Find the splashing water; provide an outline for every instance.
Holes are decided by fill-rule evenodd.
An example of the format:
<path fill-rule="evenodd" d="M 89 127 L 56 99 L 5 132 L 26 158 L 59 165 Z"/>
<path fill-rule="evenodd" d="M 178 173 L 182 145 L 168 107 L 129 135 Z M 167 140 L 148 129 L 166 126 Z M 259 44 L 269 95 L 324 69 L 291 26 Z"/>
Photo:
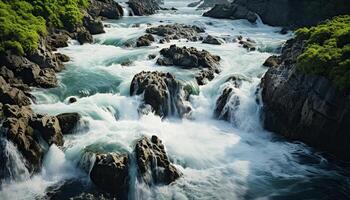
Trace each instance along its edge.
<path fill-rule="evenodd" d="M 33 93 L 38 100 L 32 107 L 36 112 L 54 114 L 69 112 L 79 112 L 88 125 L 88 129 L 84 129 L 74 135 L 65 136 L 65 146 L 61 149 L 53 145 L 45 156 L 42 172 L 29 178 L 25 172 L 25 178 L 1 186 L 0 199 L 25 199 L 46 198 L 48 193 L 54 193 L 57 199 L 74 196 L 82 192 L 94 191 L 85 173 L 81 171 L 79 164 L 86 150 L 93 150 L 103 152 L 132 152 L 135 140 L 143 136 L 157 135 L 163 142 L 170 158 L 183 173 L 183 177 L 168 186 L 149 186 L 135 179 L 130 183 L 129 199 L 302 199 L 344 199 L 349 193 L 349 182 L 348 173 L 328 162 L 311 149 L 302 144 L 289 142 L 275 136 L 262 128 L 260 122 L 260 106 L 256 102 L 256 92 L 262 76 L 266 70 L 262 65 L 266 58 L 279 51 L 280 46 L 292 35 L 281 35 L 277 33 L 279 29 L 267 26 L 261 23 L 251 24 L 244 20 L 219 20 L 201 17 L 201 11 L 186 7 L 188 1 L 166 1 L 164 7 L 175 7 L 180 9 L 176 12 L 162 11 L 156 15 L 144 17 L 127 17 L 117 21 L 112 20 L 104 22 L 110 25 L 105 34 L 96 35 L 94 44 L 77 45 L 73 43 L 68 47 L 58 50 L 72 57 L 65 71 L 59 74 L 60 86 L 52 89 L 36 89 Z M 221 57 L 221 73 L 207 85 L 198 87 L 199 94 L 190 96 L 190 103 L 193 108 L 193 119 L 161 118 L 152 114 L 139 117 L 137 109 L 141 103 L 141 98 L 136 96 L 130 97 L 129 92 L 130 83 L 134 75 L 144 70 L 169 72 L 182 82 L 193 85 L 193 80 L 196 70 L 184 70 L 174 67 L 157 66 L 154 60 L 147 59 L 149 54 L 159 55 L 159 50 L 172 44 L 203 49 Z M 182 40 L 163 44 L 154 43 L 151 47 L 137 48 L 125 48 L 123 44 L 134 41 L 144 33 L 149 23 L 155 26 L 161 24 L 182 23 L 204 27 L 207 33 L 216 36 L 236 36 L 241 35 L 254 39 L 258 46 L 258 51 L 248 52 L 236 43 L 228 43 L 218 46 Z M 235 113 L 235 123 L 215 120 L 213 116 L 216 101 L 226 85 L 225 81 L 235 73 L 250 78 L 235 93 L 240 99 L 240 103 Z M 61 188 L 72 180 L 84 183 L 72 194 Z M 67 105 L 67 99 L 72 96 L 79 98 L 76 103 Z M 124 61 L 131 61 L 130 66 L 121 66 Z M 136 168 L 129 173 L 135 178 Z"/>

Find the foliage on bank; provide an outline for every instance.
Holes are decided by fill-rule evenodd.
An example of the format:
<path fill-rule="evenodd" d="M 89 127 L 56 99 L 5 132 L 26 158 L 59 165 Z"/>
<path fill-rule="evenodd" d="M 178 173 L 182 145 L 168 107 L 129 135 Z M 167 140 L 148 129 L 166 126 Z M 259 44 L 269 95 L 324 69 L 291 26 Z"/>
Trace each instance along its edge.
<path fill-rule="evenodd" d="M 73 27 L 82 22 L 83 15 L 80 9 L 88 7 L 88 0 L 0 0 L 0 54 L 8 50 L 12 50 L 20 54 L 25 54 L 26 52 L 30 52 L 38 48 L 39 37 L 47 34 L 47 27 L 51 27 L 72 29 Z"/>
<path fill-rule="evenodd" d="M 324 76 L 333 82 L 338 89 L 342 90 L 350 88 L 350 15 L 338 16 L 317 26 L 310 28 L 302 28 L 296 31 L 297 39 L 306 40 L 306 46 L 302 54 L 298 57 L 297 64 L 298 69 L 306 73 L 310 73 Z"/>

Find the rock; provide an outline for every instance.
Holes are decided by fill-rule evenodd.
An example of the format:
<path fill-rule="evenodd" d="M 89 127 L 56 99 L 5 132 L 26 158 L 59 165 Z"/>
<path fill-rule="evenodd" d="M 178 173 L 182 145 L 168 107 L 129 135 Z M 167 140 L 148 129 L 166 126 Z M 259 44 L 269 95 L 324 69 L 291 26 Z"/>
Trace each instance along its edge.
<path fill-rule="evenodd" d="M 103 24 L 101 20 L 99 19 L 95 19 L 90 15 L 86 12 L 84 12 L 83 24 L 90 33 L 94 35 L 94 34 L 98 34 L 105 33 Z"/>
<path fill-rule="evenodd" d="M 59 53 L 56 53 L 56 57 L 62 62 L 69 62 L 70 60 L 70 59 L 67 55 Z"/>
<path fill-rule="evenodd" d="M 77 39 L 80 44 L 88 43 L 92 43 L 93 42 L 93 38 L 89 31 L 88 31 L 84 29 L 80 30 L 77 34 Z"/>
<path fill-rule="evenodd" d="M 77 113 L 64 113 L 56 116 L 59 122 L 60 128 L 63 134 L 71 134 L 74 130 L 78 124 L 79 120 L 81 119 L 81 115 Z"/>
<path fill-rule="evenodd" d="M 247 49 L 249 51 L 254 51 L 256 50 L 256 46 L 255 43 L 247 41 L 241 40 L 240 39 L 239 44 L 241 44 L 243 48 Z"/>
<path fill-rule="evenodd" d="M 179 117 L 183 117 L 190 114 L 191 108 L 185 104 L 185 102 L 189 95 L 184 91 L 181 83 L 175 79 L 175 77 L 169 73 L 155 72 L 144 72 L 136 74 L 133 79 L 130 88 L 130 96 L 143 94 L 145 104 L 149 104 L 157 115 L 164 117 L 171 115 L 178 115 Z"/>
<path fill-rule="evenodd" d="M 93 183 L 98 187 L 104 190 L 122 197 L 127 195 L 128 188 L 129 184 L 128 180 L 129 172 L 129 165 L 128 156 L 115 153 L 109 153 L 107 154 L 97 154 L 96 159 L 90 173 L 90 177 Z"/>
<path fill-rule="evenodd" d="M 44 115 L 45 116 L 40 116 L 36 117 L 32 120 L 30 125 L 35 131 L 39 133 L 46 142 L 50 145 L 55 144 L 58 146 L 62 146 L 64 142 L 63 139 L 63 134 L 62 134 L 59 122 L 57 118 L 52 116 Z"/>
<path fill-rule="evenodd" d="M 220 38 L 209 35 L 203 40 L 203 43 L 216 45 L 220 45 L 224 43 L 226 43 L 221 39 Z"/>
<path fill-rule="evenodd" d="M 235 3 L 230 3 L 232 4 L 227 4 L 217 5 L 213 8 L 207 12 L 203 14 L 203 16 L 217 18 L 224 18 L 237 20 L 235 19 L 247 19 L 249 22 L 254 23 L 255 23 L 258 18 L 257 18 L 256 14 L 245 7 Z"/>
<path fill-rule="evenodd" d="M 187 5 L 187 7 L 196 7 L 200 4 L 201 4 L 203 0 L 198 0 L 200 1 L 193 2 Z"/>
<path fill-rule="evenodd" d="M 263 64 L 263 66 L 270 67 L 274 67 L 279 65 L 280 64 L 281 64 L 280 60 L 278 56 L 272 55 L 274 56 L 270 56 Z"/>
<path fill-rule="evenodd" d="M 49 38 L 48 36 L 48 45 L 54 48 L 61 48 L 66 47 L 68 46 L 69 34 L 70 33 L 59 32 L 57 33 L 51 33 Z"/>
<path fill-rule="evenodd" d="M 113 0 L 90 0 L 90 4 L 88 9 L 87 12 L 95 19 L 100 16 L 105 18 L 112 19 L 120 19 L 123 15 L 123 8 L 117 3 Z"/>
<path fill-rule="evenodd" d="M 218 72 L 220 71 L 218 67 L 219 65 L 220 57 L 216 55 L 213 55 L 206 51 L 205 50 L 199 51 L 193 47 L 189 48 L 184 47 L 182 48 L 178 47 L 175 45 L 171 45 L 170 48 L 165 48 L 160 51 L 160 52 L 163 57 L 157 60 L 157 64 L 162 65 L 168 66 L 171 65 L 180 66 L 186 68 L 200 68 L 198 69 L 206 68 L 213 71 Z"/>
<path fill-rule="evenodd" d="M 283 28 L 278 32 L 283 35 L 284 35 L 288 34 L 288 30 L 289 32 L 288 28 Z"/>
<path fill-rule="evenodd" d="M 128 2 L 129 6 L 135 15 L 139 16 L 150 15 L 155 14 L 157 10 L 160 10 L 160 6 L 158 5 L 157 1 L 153 0 L 129 0 Z"/>
<path fill-rule="evenodd" d="M 191 41 L 198 41 L 199 36 L 200 38 L 200 33 L 204 33 L 204 29 L 201 28 L 197 26 L 190 26 L 182 24 L 174 23 L 176 24 L 160 25 L 157 27 L 153 27 L 146 29 L 146 33 L 157 35 L 163 37 L 163 39 L 166 39 L 163 43 L 166 41 L 183 38 L 181 39 L 187 39 Z"/>
<path fill-rule="evenodd" d="M 147 34 L 145 35 L 144 35 L 139 38 L 138 39 L 136 43 L 136 46 L 139 47 L 146 46 L 150 46 L 153 41 L 154 43 L 155 39 L 151 34 Z"/>
<path fill-rule="evenodd" d="M 16 88 L 12 87 L 8 84 L 7 84 L 5 80 L 0 76 L 0 102 L 4 104 L 7 104 L 25 106 L 30 105 L 30 100 L 23 91 Z"/>
<path fill-rule="evenodd" d="M 68 104 L 71 104 L 77 102 L 77 98 L 75 97 L 70 97 L 68 100 Z"/>
<path fill-rule="evenodd" d="M 156 55 L 154 54 L 150 54 L 149 56 L 148 54 L 148 59 L 152 60 L 156 58 Z"/>
<path fill-rule="evenodd" d="M 150 138 L 145 137 L 138 141 L 135 147 L 135 151 L 139 172 L 146 183 L 165 184 L 169 184 L 173 182 L 180 177 L 181 177 L 182 173 L 172 164 L 171 164 L 169 159 L 165 151 L 165 148 L 160 139 L 156 136 L 152 136 L 151 140 Z"/>
<path fill-rule="evenodd" d="M 134 63 L 130 60 L 126 60 L 127 61 L 123 61 L 121 64 L 121 66 L 130 66 Z"/>
<path fill-rule="evenodd" d="M 198 85 L 204 85 L 208 83 L 209 81 L 213 80 L 215 76 L 214 77 L 214 72 L 211 70 L 201 70 L 200 73 L 195 76 L 195 78 L 197 82 Z"/>
<path fill-rule="evenodd" d="M 269 69 L 263 78 L 261 83 L 262 91 L 264 125 L 267 130 L 275 132 L 289 139 L 301 141 L 318 149 L 333 155 L 339 160 L 350 161 L 350 148 L 348 144 L 350 140 L 349 129 L 350 131 L 350 104 L 349 91 L 338 91 L 329 80 L 322 76 L 309 74 L 305 74 L 296 69 L 296 60 L 301 53 L 304 45 L 304 41 L 292 39 L 283 47 L 282 52 L 280 64 Z"/>
<path fill-rule="evenodd" d="M 205 9 L 214 7 L 216 5 L 225 5 L 230 3 L 230 1 L 226 0 L 203 0 L 203 3 L 197 7 L 199 8 L 197 9 Z"/>

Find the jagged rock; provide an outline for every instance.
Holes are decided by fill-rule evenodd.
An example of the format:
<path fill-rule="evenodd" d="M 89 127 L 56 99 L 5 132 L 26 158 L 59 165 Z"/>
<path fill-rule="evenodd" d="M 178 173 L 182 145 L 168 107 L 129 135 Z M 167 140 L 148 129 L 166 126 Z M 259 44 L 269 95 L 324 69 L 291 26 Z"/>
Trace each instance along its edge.
<path fill-rule="evenodd" d="M 70 60 L 69 56 L 65 55 L 66 54 L 56 53 L 56 57 L 62 62 L 69 62 Z"/>
<path fill-rule="evenodd" d="M 23 105 L 25 106 L 30 104 L 30 100 L 23 91 L 16 88 L 12 87 L 0 76 L 0 102 L 4 104 L 18 105 L 22 106 Z"/>
<path fill-rule="evenodd" d="M 54 48 L 61 48 L 66 47 L 68 46 L 69 34 L 70 33 L 59 32 L 57 33 L 51 33 L 49 38 L 48 36 L 48 45 L 49 45 Z"/>
<path fill-rule="evenodd" d="M 204 85 L 208 83 L 209 81 L 213 80 L 215 76 L 214 77 L 214 72 L 210 70 L 201 70 L 195 77 L 196 80 L 198 85 Z"/>
<path fill-rule="evenodd" d="M 332 82 L 321 76 L 301 73 L 296 67 L 296 60 L 301 53 L 304 45 L 304 41 L 292 39 L 283 47 L 282 52 L 280 64 L 269 69 L 263 78 L 261 84 L 264 115 L 264 125 L 267 130 L 275 132 L 293 140 L 300 140 L 307 144 L 334 155 L 341 160 L 350 161 L 350 148 L 348 144 L 350 140 L 349 129 L 350 131 L 350 104 L 349 91 L 339 91 L 333 86 Z"/>
<path fill-rule="evenodd" d="M 128 180 L 129 170 L 129 165 L 128 156 L 114 153 L 107 154 L 97 154 L 95 162 L 92 168 L 90 173 L 90 177 L 93 183 L 100 188 L 105 190 L 111 193 L 116 194 L 120 196 L 123 196 L 127 194 L 129 184 Z"/>
<path fill-rule="evenodd" d="M 63 134 L 71 134 L 74 130 L 76 127 L 78 123 L 81 118 L 81 115 L 78 113 L 64 113 L 56 116 L 59 122 L 60 127 Z"/>
<path fill-rule="evenodd" d="M 103 24 L 101 20 L 99 19 L 95 19 L 90 15 L 86 12 L 84 12 L 83 24 L 91 34 L 98 34 L 105 33 Z"/>
<path fill-rule="evenodd" d="M 247 19 L 249 22 L 254 23 L 255 23 L 258 18 L 257 18 L 256 14 L 245 7 L 235 3 L 230 3 L 232 4 L 227 4 L 217 5 L 209 11 L 203 14 L 203 16 L 217 18 L 237 19 Z"/>
<path fill-rule="evenodd" d="M 138 141 L 135 147 L 136 158 L 138 166 L 139 172 L 146 183 L 165 184 L 169 184 L 173 182 L 181 176 L 182 174 L 170 161 L 165 151 L 165 148 L 160 139 L 156 136 L 152 136 L 151 140 L 150 138 L 145 137 Z"/>
<path fill-rule="evenodd" d="M 216 5 L 223 5 L 228 4 L 231 2 L 227 0 L 203 0 L 203 3 L 200 5 L 199 5 L 198 9 L 205 9 L 214 7 Z"/>
<path fill-rule="evenodd" d="M 185 105 L 185 101 L 188 97 L 188 94 L 184 91 L 181 83 L 175 79 L 175 77 L 169 73 L 155 72 L 144 72 L 136 74 L 133 79 L 130 88 L 130 95 L 139 95 L 143 94 L 144 99 L 144 103 L 151 105 L 154 112 L 158 115 L 164 117 L 175 114 L 181 117 L 189 114 L 191 110 L 190 106 Z"/>
<path fill-rule="evenodd" d="M 150 46 L 153 41 L 154 43 L 155 39 L 151 34 L 147 34 L 145 35 L 144 35 L 139 38 L 138 39 L 136 43 L 136 46 L 139 47 L 146 46 Z"/>
<path fill-rule="evenodd" d="M 155 12 L 161 8 L 155 0 L 129 0 L 128 2 L 129 6 L 135 15 L 140 16 L 147 15 L 151 15 L 157 13 Z"/>
<path fill-rule="evenodd" d="M 117 3 L 113 0 L 90 0 L 90 4 L 88 10 L 87 10 L 90 15 L 94 18 L 96 19 L 99 16 L 110 19 L 118 19 L 122 17 L 123 15 L 123 8 Z"/>
<path fill-rule="evenodd" d="M 203 41 L 203 43 L 216 45 L 220 45 L 224 43 L 224 41 L 220 38 L 214 36 L 208 35 Z"/>
<path fill-rule="evenodd" d="M 77 36 L 76 36 L 79 43 L 82 44 L 87 43 L 91 43 L 93 42 L 93 38 L 89 31 L 85 30 L 87 29 L 83 29 L 79 31 L 78 30 Z"/>
<path fill-rule="evenodd" d="M 64 142 L 63 140 L 63 136 L 58 119 L 56 118 L 58 117 L 50 116 L 47 115 L 41 116 L 40 115 L 36 117 L 31 121 L 30 126 L 41 135 L 44 140 L 50 145 L 55 144 L 58 146 L 62 146 Z"/>
<path fill-rule="evenodd" d="M 253 42 L 246 40 L 248 41 L 241 40 L 240 39 L 239 44 L 241 44 L 243 48 L 247 49 L 249 51 L 255 51 L 256 49 L 256 44 Z"/>
<path fill-rule="evenodd" d="M 279 65 L 280 63 L 281 65 L 279 57 L 274 55 L 272 56 L 270 56 L 263 64 L 263 66 L 270 67 L 274 67 Z"/>
<path fill-rule="evenodd" d="M 170 41 L 168 40 L 177 39 L 181 39 L 179 38 L 187 39 L 191 41 L 198 41 L 199 37 L 200 37 L 200 33 L 204 33 L 204 29 L 201 28 L 197 26 L 190 26 L 182 24 L 174 23 L 176 24 L 161 25 L 157 27 L 153 27 L 146 29 L 146 32 L 150 34 L 154 34 L 163 37 L 164 40 L 163 43 Z"/>
<path fill-rule="evenodd" d="M 219 65 L 220 58 L 219 56 L 210 54 L 209 52 L 204 50 L 200 51 L 192 47 L 190 48 L 183 47 L 183 48 L 178 47 L 175 45 L 171 45 L 170 48 L 165 48 L 160 51 L 160 52 L 163 57 L 157 60 L 157 64 L 162 65 L 168 66 L 171 65 L 181 66 L 187 68 L 205 68 L 211 70 L 212 70 L 218 73 L 220 71 L 218 67 Z"/>

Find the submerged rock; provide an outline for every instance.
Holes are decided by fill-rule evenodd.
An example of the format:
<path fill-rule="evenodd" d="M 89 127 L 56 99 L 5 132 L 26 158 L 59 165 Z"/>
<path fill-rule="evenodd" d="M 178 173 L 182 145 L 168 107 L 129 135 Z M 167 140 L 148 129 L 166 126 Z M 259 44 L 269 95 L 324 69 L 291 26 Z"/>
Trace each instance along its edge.
<path fill-rule="evenodd" d="M 106 154 L 97 154 L 96 159 L 90 173 L 90 177 L 93 183 L 100 188 L 117 195 L 122 197 L 127 195 L 129 184 L 129 179 L 128 181 L 129 173 L 129 160 L 127 155 L 125 155 L 114 153 L 110 153 Z"/>
<path fill-rule="evenodd" d="M 145 137 L 138 141 L 135 147 L 136 158 L 139 172 L 145 182 L 149 184 L 169 184 L 179 178 L 182 174 L 170 161 L 165 151 L 165 148 L 160 139 L 156 136 L 152 136 L 151 140 L 150 138 Z"/>
<path fill-rule="evenodd" d="M 140 16 L 146 15 L 150 15 L 155 14 L 157 10 L 160 10 L 160 6 L 158 4 L 156 0 L 129 0 L 128 2 L 129 6 L 135 15 Z"/>
<path fill-rule="evenodd" d="M 130 95 L 139 95 L 143 94 L 144 102 L 145 104 L 149 104 L 157 115 L 164 117 L 171 115 L 177 115 L 182 117 L 190 113 L 191 109 L 185 102 L 189 95 L 184 91 L 181 83 L 175 79 L 175 77 L 169 73 L 157 72 L 147 72 L 143 71 L 143 72 L 136 74 L 133 79 L 130 88 Z"/>
<path fill-rule="evenodd" d="M 165 43 L 165 41 L 168 41 L 174 39 L 181 39 L 179 38 L 187 39 L 191 41 L 195 41 L 199 40 L 200 36 L 200 33 L 204 33 L 204 29 L 201 28 L 197 26 L 190 26 L 182 24 L 174 23 L 176 24 L 161 25 L 156 27 L 152 27 L 147 29 L 146 30 L 147 33 L 157 35 L 165 38 L 162 39 L 166 39 L 161 43 Z"/>

